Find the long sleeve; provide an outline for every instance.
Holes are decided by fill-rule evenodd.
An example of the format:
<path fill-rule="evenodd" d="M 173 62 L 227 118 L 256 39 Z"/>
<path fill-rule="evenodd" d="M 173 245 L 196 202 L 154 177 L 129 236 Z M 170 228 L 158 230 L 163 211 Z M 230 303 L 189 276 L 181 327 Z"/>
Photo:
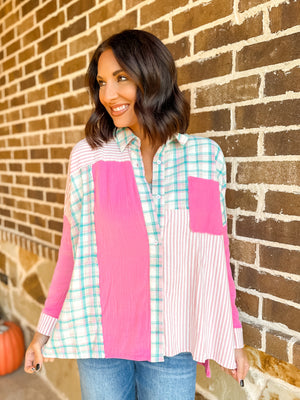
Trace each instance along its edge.
<path fill-rule="evenodd" d="M 74 261 L 71 237 L 71 223 L 70 225 L 71 214 L 70 210 L 71 184 L 70 170 L 71 158 L 70 160 L 65 195 L 65 199 L 62 236 L 57 263 L 53 276 L 44 308 L 41 314 L 38 325 L 37 331 L 50 337 L 59 316 L 69 288 L 74 266 Z"/>
<path fill-rule="evenodd" d="M 223 232 L 224 246 L 226 261 L 227 274 L 230 293 L 231 306 L 232 310 L 232 316 L 234 332 L 235 340 L 235 348 L 242 348 L 244 344 L 243 341 L 242 325 L 239 319 L 239 316 L 237 308 L 235 304 L 236 294 L 235 284 L 234 283 L 230 266 L 230 260 L 229 241 L 227 232 L 226 215 L 225 193 L 226 189 L 226 166 L 224 157 L 220 148 L 216 155 L 217 171 L 220 187 L 220 197 L 222 213 L 223 221 Z"/>

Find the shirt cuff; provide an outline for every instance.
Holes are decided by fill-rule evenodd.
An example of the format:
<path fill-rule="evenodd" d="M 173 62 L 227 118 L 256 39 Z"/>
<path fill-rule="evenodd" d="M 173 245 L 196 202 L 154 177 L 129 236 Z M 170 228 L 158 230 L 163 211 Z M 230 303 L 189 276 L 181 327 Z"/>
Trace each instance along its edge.
<path fill-rule="evenodd" d="M 242 328 L 234 328 L 234 342 L 235 348 L 243 348 L 244 346 L 243 336 L 243 332 Z"/>
<path fill-rule="evenodd" d="M 42 312 L 40 316 L 39 322 L 37 327 L 37 331 L 42 334 L 47 336 L 51 336 L 52 333 L 57 321 L 57 319 Z"/>

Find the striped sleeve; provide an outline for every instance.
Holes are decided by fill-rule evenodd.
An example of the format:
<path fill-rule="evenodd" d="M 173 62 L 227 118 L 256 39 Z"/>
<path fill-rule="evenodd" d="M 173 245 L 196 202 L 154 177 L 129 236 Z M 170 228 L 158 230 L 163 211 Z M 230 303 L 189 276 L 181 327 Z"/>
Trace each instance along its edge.
<path fill-rule="evenodd" d="M 55 269 L 44 308 L 40 317 L 37 329 L 38 332 L 51 337 L 51 335 L 59 316 L 68 291 L 73 271 L 74 261 L 71 236 L 70 213 L 70 186 L 71 184 L 70 173 L 68 173 L 67 185 L 65 195 L 65 205 L 63 221 L 63 229 L 61 241 L 57 263 Z"/>

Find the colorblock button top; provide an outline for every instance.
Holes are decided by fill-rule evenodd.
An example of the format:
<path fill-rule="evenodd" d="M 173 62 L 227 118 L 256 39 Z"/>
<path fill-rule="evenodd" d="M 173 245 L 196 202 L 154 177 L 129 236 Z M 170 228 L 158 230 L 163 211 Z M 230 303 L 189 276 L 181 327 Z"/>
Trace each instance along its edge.
<path fill-rule="evenodd" d="M 43 350 L 46 357 L 72 358 L 106 357 L 135 360 L 162 361 L 164 356 L 170 356 L 183 352 L 191 352 L 196 361 L 203 363 L 212 358 L 226 368 L 235 368 L 234 349 L 243 346 L 242 331 L 235 305 L 235 289 L 230 271 L 225 202 L 226 175 L 224 157 L 218 145 L 210 139 L 180 134 L 175 135 L 159 148 L 153 159 L 152 187 L 146 182 L 139 140 L 128 128 L 117 129 L 112 140 L 93 151 L 84 139 L 76 145 L 71 153 L 66 192 L 63 232 L 58 261 L 44 309 L 38 327 L 39 332 L 52 336 Z"/>

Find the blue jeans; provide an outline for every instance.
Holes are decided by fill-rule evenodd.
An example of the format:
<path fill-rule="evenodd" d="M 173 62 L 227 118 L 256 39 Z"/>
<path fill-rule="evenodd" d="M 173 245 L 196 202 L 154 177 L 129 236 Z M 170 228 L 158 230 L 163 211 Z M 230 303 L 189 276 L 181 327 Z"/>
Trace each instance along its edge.
<path fill-rule="evenodd" d="M 80 377 L 82 400 L 135 400 L 136 398 L 140 400 L 194 400 L 195 394 L 196 368 L 196 363 L 192 358 L 191 353 L 181 353 L 172 357 L 165 357 L 164 362 L 133 361 L 121 359 L 81 359 L 77 360 Z"/>

